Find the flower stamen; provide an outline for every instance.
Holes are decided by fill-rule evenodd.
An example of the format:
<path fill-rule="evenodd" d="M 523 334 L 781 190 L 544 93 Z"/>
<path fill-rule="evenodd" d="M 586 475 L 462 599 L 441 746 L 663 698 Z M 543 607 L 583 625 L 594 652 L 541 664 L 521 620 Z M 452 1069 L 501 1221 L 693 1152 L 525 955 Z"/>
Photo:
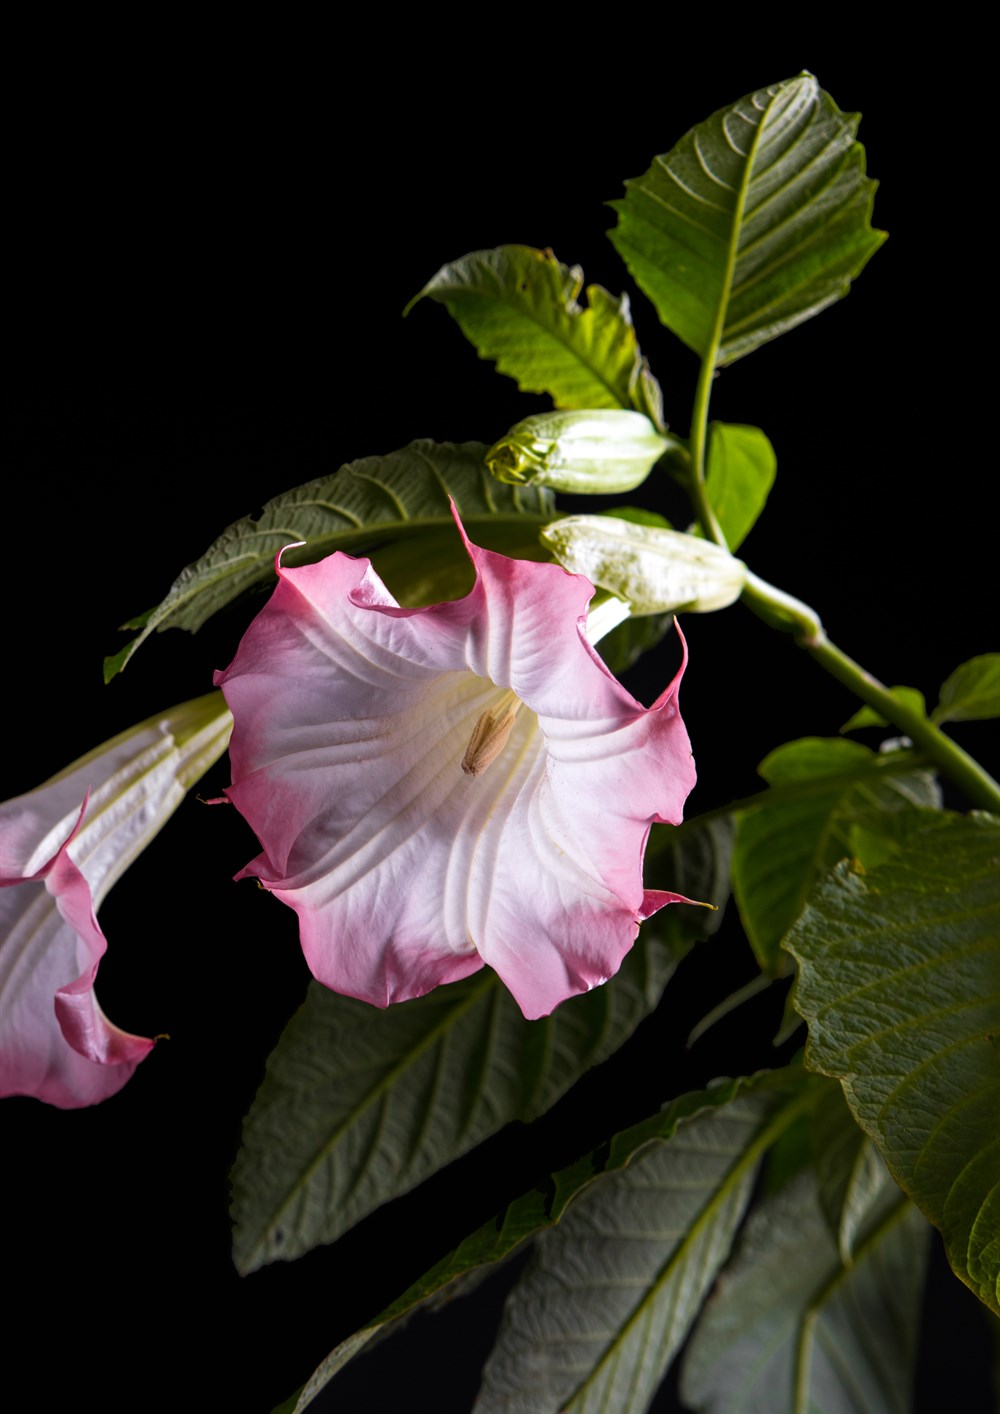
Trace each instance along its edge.
<path fill-rule="evenodd" d="M 521 699 L 509 688 L 501 696 L 496 704 L 482 713 L 474 726 L 462 763 L 462 771 L 474 777 L 481 775 L 501 753 L 509 738 L 518 712 L 523 704 Z"/>

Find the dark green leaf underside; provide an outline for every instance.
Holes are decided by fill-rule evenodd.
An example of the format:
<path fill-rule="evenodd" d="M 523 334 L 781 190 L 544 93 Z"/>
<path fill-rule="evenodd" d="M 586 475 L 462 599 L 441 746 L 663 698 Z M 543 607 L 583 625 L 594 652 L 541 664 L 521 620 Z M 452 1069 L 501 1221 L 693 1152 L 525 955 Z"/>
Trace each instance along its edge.
<path fill-rule="evenodd" d="M 613 1137 L 608 1143 L 553 1175 L 550 1180 L 511 1203 L 504 1212 L 475 1231 L 366 1326 L 335 1349 L 307 1383 L 298 1401 L 288 1401 L 288 1409 L 299 1414 L 326 1383 L 371 1339 L 384 1334 L 397 1322 L 447 1288 L 453 1287 L 484 1266 L 502 1261 L 526 1240 L 560 1222 L 577 1197 L 596 1183 L 613 1177 L 649 1149 L 670 1140 L 682 1123 L 698 1124 L 702 1118 L 711 1127 L 713 1116 L 734 1106 L 745 1121 L 747 1107 L 754 1107 L 760 1121 L 784 1108 L 791 1114 L 803 1100 L 802 1075 L 798 1069 L 744 1080 L 720 1082 L 709 1089 L 680 1097 L 655 1115 Z M 732 1181 L 742 1184 L 742 1170 Z M 753 1155 L 743 1166 L 748 1169 L 754 1162 Z"/>
<path fill-rule="evenodd" d="M 679 1122 L 668 1142 L 647 1146 L 625 1168 L 594 1183 L 570 1208 L 559 1225 L 541 1235 L 528 1268 L 508 1298 L 498 1340 L 484 1370 L 477 1414 L 506 1414 L 538 1408 L 593 1414 L 603 1410 L 644 1410 L 687 1333 L 714 1278 L 726 1258 L 749 1199 L 762 1154 L 807 1103 L 808 1093 L 796 1083 L 783 1093 L 779 1087 L 752 1088 L 725 1104 Z"/>
<path fill-rule="evenodd" d="M 486 448 L 479 443 L 437 444 L 423 439 L 387 456 L 363 458 L 268 501 L 258 518 L 244 517 L 224 531 L 201 558 L 182 571 L 161 604 L 130 626 L 142 625 L 142 632 L 104 665 L 106 680 L 118 673 L 150 632 L 176 626 L 193 632 L 245 591 L 273 581 L 275 555 L 286 546 L 306 542 L 283 556 L 283 565 L 311 563 L 337 551 L 364 555 L 433 533 L 441 537 L 438 551 L 445 551 L 444 565 L 426 589 L 437 587 L 466 562 L 448 502 L 452 497 L 470 537 L 480 544 L 518 556 L 541 559 L 537 530 L 554 517 L 554 503 L 549 491 L 500 485 L 487 473 L 483 460 Z M 400 568 L 417 578 L 416 604 L 429 553 L 424 543 Z"/>
<path fill-rule="evenodd" d="M 657 1003 L 674 966 L 696 937 L 705 937 L 719 916 L 704 909 L 675 904 L 649 922 L 613 982 L 564 1003 L 550 1017 L 528 1023 L 494 974 L 488 971 L 382 1012 L 314 985 L 269 1060 L 265 1078 L 245 1123 L 244 1140 L 233 1174 L 234 1258 L 243 1272 L 278 1258 L 290 1259 L 337 1237 L 380 1204 L 404 1192 L 514 1119 L 528 1120 L 544 1112 L 584 1071 L 613 1053 Z M 729 833 L 725 822 L 716 822 L 674 841 L 670 827 L 655 828 L 647 854 L 646 883 L 724 902 Z"/>
<path fill-rule="evenodd" d="M 1000 821 L 988 816 L 961 817 L 944 815 L 907 841 L 900 852 L 866 876 L 844 862 L 816 891 L 785 944 L 800 963 L 795 1005 L 809 1025 L 807 1064 L 840 1080 L 855 1118 L 876 1143 L 897 1181 L 942 1232 L 953 1269 L 992 1310 L 1000 1313 L 1000 1034 Z"/>
<path fill-rule="evenodd" d="M 905 1414 L 910 1410 L 929 1228 L 892 1182 L 876 1196 L 853 1266 L 845 1267 L 819 1207 L 813 1170 L 807 1170 L 751 1214 L 733 1260 L 705 1308 L 685 1357 L 681 1389 L 685 1404 L 698 1414 L 757 1414 L 764 1410 L 793 1414 Z"/>

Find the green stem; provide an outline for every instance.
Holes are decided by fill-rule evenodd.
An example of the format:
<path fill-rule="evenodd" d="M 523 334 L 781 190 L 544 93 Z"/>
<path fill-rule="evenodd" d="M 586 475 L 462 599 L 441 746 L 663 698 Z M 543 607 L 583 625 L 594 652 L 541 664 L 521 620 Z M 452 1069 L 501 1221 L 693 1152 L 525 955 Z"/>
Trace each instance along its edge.
<path fill-rule="evenodd" d="M 811 607 L 748 571 L 741 601 L 769 625 L 792 633 L 797 643 L 834 677 L 903 732 L 925 753 L 947 778 L 960 788 L 974 805 L 1000 813 L 1000 784 L 974 759 L 924 716 L 911 708 L 828 639 L 819 616 Z M 727 541 L 705 491 L 709 403 L 722 330 L 723 301 L 700 371 L 694 402 L 690 438 L 690 475 L 687 488 L 698 519 L 707 538 L 728 551 Z M 732 250 L 727 280 L 731 278 Z"/>
<path fill-rule="evenodd" d="M 707 469 L 708 413 L 718 347 L 717 335 L 702 362 L 693 406 L 690 444 L 691 475 L 688 488 L 696 514 L 706 534 L 724 549 L 728 549 L 725 537 L 705 492 L 705 482 Z"/>
<path fill-rule="evenodd" d="M 703 480 L 699 480 L 696 474 L 686 486 L 695 510 L 696 516 L 707 536 L 724 549 L 728 550 L 728 545 L 723 531 L 708 500 Z"/>
<path fill-rule="evenodd" d="M 973 804 L 990 811 L 1000 812 L 1000 784 L 972 757 L 927 718 L 904 702 L 830 641 L 820 627 L 818 634 L 809 640 L 800 640 L 801 644 L 822 667 L 907 735 L 942 772 L 950 780 L 963 791 Z"/>
<path fill-rule="evenodd" d="M 742 598 L 749 608 L 770 625 L 791 631 L 798 645 L 803 648 L 829 673 L 906 735 L 947 778 L 960 788 L 974 805 L 993 811 L 1000 811 L 1000 784 L 972 757 L 923 714 L 910 706 L 829 640 L 817 613 L 809 606 L 749 573 Z M 708 524 L 703 523 L 706 533 L 710 533 Z"/>
<path fill-rule="evenodd" d="M 910 738 L 952 783 L 962 790 L 973 805 L 1000 813 L 1000 785 L 979 763 L 921 713 L 913 709 L 828 639 L 818 613 L 806 604 L 748 571 L 742 601 L 759 617 L 771 626 L 791 632 L 797 642 L 828 672 Z M 707 537 L 724 548 L 728 547 L 709 503 L 698 471 L 703 462 L 707 407 L 707 380 L 700 378 L 692 436 L 693 477 L 689 489 L 697 516 Z"/>

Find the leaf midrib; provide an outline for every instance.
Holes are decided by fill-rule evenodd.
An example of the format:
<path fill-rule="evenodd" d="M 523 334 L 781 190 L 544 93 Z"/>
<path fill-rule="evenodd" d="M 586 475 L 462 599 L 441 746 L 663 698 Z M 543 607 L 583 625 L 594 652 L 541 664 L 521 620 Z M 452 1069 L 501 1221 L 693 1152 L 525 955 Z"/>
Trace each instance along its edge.
<path fill-rule="evenodd" d="M 704 360 L 714 367 L 718 364 L 726 326 L 726 320 L 736 265 L 740 235 L 743 227 L 748 192 L 758 150 L 766 124 L 779 95 L 780 91 L 773 94 L 762 112 L 747 154 L 734 205 L 731 231 L 727 246 L 725 267 L 716 316 Z"/>
<path fill-rule="evenodd" d="M 722 1183 L 715 1190 L 688 1230 L 681 1244 L 670 1253 L 656 1277 L 592 1369 L 559 1408 L 568 1412 L 577 1400 L 586 1395 L 602 1369 L 624 1344 L 631 1329 L 656 1300 L 661 1289 L 685 1264 L 692 1249 L 718 1215 L 724 1203 L 775 1140 L 782 1134 L 799 1115 L 812 1106 L 816 1096 L 810 1088 L 806 1088 L 785 1104 L 764 1126 L 728 1171 Z"/>
<path fill-rule="evenodd" d="M 254 1262 L 273 1232 L 274 1227 L 295 1200 L 302 1189 L 308 1186 L 317 1170 L 346 1132 L 384 1096 L 398 1077 L 467 1013 L 498 982 L 494 973 L 488 971 L 462 1002 L 445 1013 L 439 1022 L 424 1034 L 390 1067 L 381 1073 L 378 1079 L 337 1124 L 315 1152 L 313 1158 L 299 1172 L 280 1203 L 272 1209 L 271 1215 L 249 1253 L 249 1260 Z"/>
<path fill-rule="evenodd" d="M 452 292 L 451 299 L 459 299 L 463 296 L 477 296 L 487 302 L 499 304 L 529 325 L 534 325 L 565 350 L 572 360 L 589 372 L 595 382 L 606 388 L 618 407 L 627 407 L 619 395 L 618 391 L 596 367 L 581 356 L 579 352 L 557 327 L 553 327 L 545 323 L 530 310 L 524 310 L 505 297 L 508 293 L 507 288 L 501 285 L 499 296 L 482 288 L 468 287 Z M 593 308 L 590 302 L 590 290 L 594 287 L 588 286 L 584 292 L 588 301 L 587 306 L 580 306 L 574 299 L 575 309 L 569 308 L 569 301 L 563 306 L 559 306 L 561 312 L 564 308 L 568 320 L 580 319 Z M 488 356 L 493 361 L 499 363 L 499 357 Z M 520 375 L 516 378 L 520 386 Z"/>

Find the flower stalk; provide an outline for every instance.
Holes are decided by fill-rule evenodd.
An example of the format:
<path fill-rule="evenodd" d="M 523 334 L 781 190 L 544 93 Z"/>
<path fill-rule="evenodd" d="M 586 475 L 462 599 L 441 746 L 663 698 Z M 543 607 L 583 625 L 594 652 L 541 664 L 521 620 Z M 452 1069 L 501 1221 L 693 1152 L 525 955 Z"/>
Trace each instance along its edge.
<path fill-rule="evenodd" d="M 911 739 L 952 783 L 962 790 L 973 805 L 995 812 L 1000 811 L 1000 784 L 970 755 L 925 716 L 912 708 L 836 645 L 827 636 L 818 613 L 810 606 L 747 570 L 741 601 L 757 616 L 772 627 L 791 633 L 794 639 L 824 669 Z M 686 485 L 698 520 L 706 537 L 724 550 L 729 547 L 708 498 L 705 485 L 708 413 L 715 359 L 714 345 L 704 360 L 696 391 L 691 430 L 691 473 Z"/>

